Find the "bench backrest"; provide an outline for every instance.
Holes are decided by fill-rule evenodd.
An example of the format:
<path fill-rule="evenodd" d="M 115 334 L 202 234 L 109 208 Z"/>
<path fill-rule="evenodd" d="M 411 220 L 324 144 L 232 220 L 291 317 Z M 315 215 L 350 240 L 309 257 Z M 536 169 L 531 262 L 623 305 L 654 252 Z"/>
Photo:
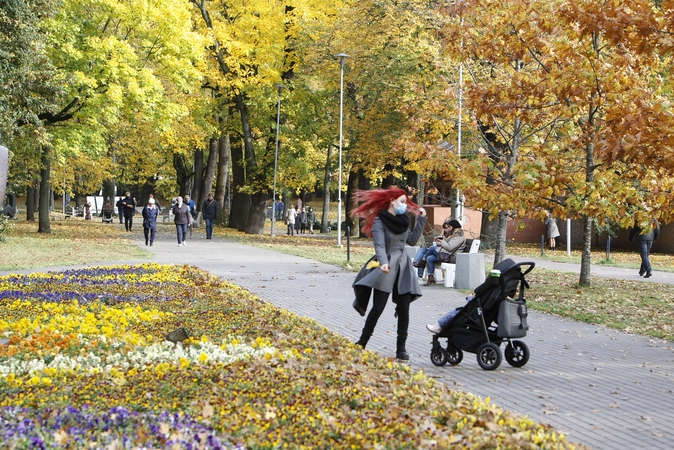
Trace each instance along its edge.
<path fill-rule="evenodd" d="M 480 242 L 482 242 L 478 239 L 466 239 L 466 245 L 463 253 L 478 253 L 480 246 Z"/>

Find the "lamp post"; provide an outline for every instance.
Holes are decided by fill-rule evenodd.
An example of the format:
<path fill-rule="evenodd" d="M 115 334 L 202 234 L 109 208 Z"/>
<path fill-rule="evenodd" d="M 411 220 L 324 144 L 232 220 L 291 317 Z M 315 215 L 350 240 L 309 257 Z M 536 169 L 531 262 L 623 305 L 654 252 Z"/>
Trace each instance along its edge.
<path fill-rule="evenodd" d="M 460 159 L 461 156 L 462 125 L 462 104 L 463 82 L 463 64 L 461 58 L 459 65 L 459 74 L 458 119 L 457 155 Z M 463 209 L 463 205 L 465 202 L 465 197 L 461 195 L 460 190 L 456 189 L 456 196 L 455 219 L 464 224 Z M 463 27 L 463 15 L 460 22 L 461 28 Z M 463 49 L 463 38 L 461 41 L 461 49 Z"/>
<path fill-rule="evenodd" d="M 275 236 L 274 229 L 275 225 L 276 209 L 276 195 L 277 173 L 279 143 L 280 114 L 281 102 L 281 93 L 285 86 L 282 84 L 277 84 L 276 86 L 278 90 L 277 114 L 276 129 L 276 141 L 275 154 L 274 167 L 273 190 L 272 219 L 271 228 L 271 236 L 274 237 Z"/>
<path fill-rule="evenodd" d="M 335 56 L 339 58 L 340 64 L 340 101 L 339 124 L 339 164 L 338 187 L 337 191 L 338 195 L 338 209 L 337 232 L 337 245 L 341 247 L 341 217 L 342 203 L 341 198 L 342 176 L 342 158 L 343 136 L 343 85 L 344 69 L 345 59 L 350 56 L 344 53 L 340 53 Z"/>

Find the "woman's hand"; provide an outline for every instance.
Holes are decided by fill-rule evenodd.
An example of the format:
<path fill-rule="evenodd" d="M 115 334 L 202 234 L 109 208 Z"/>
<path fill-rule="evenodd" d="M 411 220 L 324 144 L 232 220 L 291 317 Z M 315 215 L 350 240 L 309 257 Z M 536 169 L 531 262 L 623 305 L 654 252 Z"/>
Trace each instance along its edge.
<path fill-rule="evenodd" d="M 425 217 L 426 215 L 426 210 L 424 208 L 420 208 L 420 216 Z"/>
<path fill-rule="evenodd" d="M 390 272 L 390 268 L 389 264 L 386 264 L 381 266 L 381 271 L 388 274 Z"/>

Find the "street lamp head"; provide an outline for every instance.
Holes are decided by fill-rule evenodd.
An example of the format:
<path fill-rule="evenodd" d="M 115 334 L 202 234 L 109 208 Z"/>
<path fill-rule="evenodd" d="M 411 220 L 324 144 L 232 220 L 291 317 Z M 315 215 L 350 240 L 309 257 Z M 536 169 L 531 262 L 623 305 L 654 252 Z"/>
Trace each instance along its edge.
<path fill-rule="evenodd" d="M 278 93 L 281 94 L 282 91 L 285 87 L 285 85 L 281 84 L 276 84 L 276 88 L 278 89 Z"/>
<path fill-rule="evenodd" d="M 340 54 L 335 55 L 335 57 L 339 58 L 340 64 L 342 66 L 344 65 L 346 57 L 347 58 L 351 56 L 349 55 L 344 53 L 340 53 Z"/>

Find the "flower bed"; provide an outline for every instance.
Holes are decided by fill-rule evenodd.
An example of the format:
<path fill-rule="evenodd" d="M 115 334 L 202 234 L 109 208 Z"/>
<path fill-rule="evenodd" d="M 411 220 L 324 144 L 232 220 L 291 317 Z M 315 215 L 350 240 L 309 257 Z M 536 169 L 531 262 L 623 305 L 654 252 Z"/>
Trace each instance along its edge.
<path fill-rule="evenodd" d="M 564 437 L 548 427 L 504 412 L 486 400 L 453 391 L 408 367 L 363 350 L 315 323 L 274 307 L 243 290 L 190 266 L 145 265 L 108 267 L 0 278 L 0 338 L 9 341 L 0 348 L 0 442 L 11 448 L 251 448 L 574 448 Z M 167 333 L 184 327 L 191 337 L 178 345 L 165 340 Z"/>

